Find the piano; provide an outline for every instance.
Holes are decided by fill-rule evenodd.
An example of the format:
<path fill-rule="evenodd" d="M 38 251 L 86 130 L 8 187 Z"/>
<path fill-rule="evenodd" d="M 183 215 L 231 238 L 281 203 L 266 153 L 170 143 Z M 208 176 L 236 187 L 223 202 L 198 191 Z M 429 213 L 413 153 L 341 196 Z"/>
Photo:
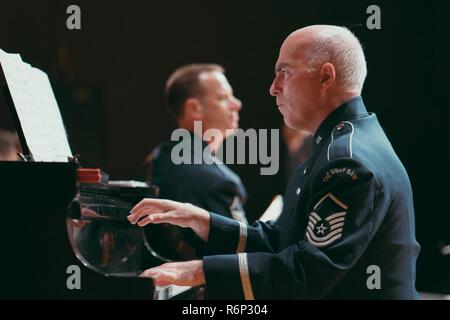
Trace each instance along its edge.
<path fill-rule="evenodd" d="M 46 74 L 22 61 L 19 55 L 11 55 L 0 50 L 0 83 L 2 100 L 9 108 L 24 151 L 26 161 L 0 161 L 0 212 L 2 220 L 0 224 L 0 251 L 2 256 L 0 266 L 0 299 L 190 299 L 202 297 L 203 288 L 194 288 L 171 286 L 161 288 L 155 287 L 151 279 L 138 277 L 143 270 L 170 261 L 188 259 L 192 257 L 175 227 L 164 225 L 158 225 L 142 228 L 129 224 L 126 218 L 131 208 L 144 197 L 157 197 L 157 186 L 123 186 L 111 185 L 105 182 L 80 183 L 77 178 L 79 164 L 75 161 L 67 161 L 71 156 L 61 117 Z M 48 129 L 38 113 L 43 113 L 54 120 L 49 124 L 56 128 Z"/>

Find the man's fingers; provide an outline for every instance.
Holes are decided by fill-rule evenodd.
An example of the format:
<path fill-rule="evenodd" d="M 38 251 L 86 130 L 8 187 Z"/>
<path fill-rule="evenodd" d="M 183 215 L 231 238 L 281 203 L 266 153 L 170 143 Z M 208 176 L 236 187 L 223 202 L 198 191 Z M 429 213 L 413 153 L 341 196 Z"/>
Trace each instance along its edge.
<path fill-rule="evenodd" d="M 169 210 L 177 206 L 179 203 L 174 201 L 163 199 L 146 198 L 146 199 L 141 200 L 137 205 L 132 208 L 131 213 L 132 214 L 134 214 L 144 208 L 150 206 L 155 207 L 159 209 L 164 211 Z"/>
<path fill-rule="evenodd" d="M 167 222 L 165 218 L 164 220 L 164 215 L 162 214 L 152 214 L 154 215 L 149 215 L 140 221 L 138 222 L 138 226 L 142 227 L 150 223 L 156 224 L 161 223 Z"/>
<path fill-rule="evenodd" d="M 165 270 L 159 267 L 157 267 L 145 271 L 139 276 L 142 277 L 148 277 L 152 278 L 155 286 L 163 286 L 173 284 L 178 284 L 178 276 L 176 272 L 168 271 L 170 270 Z"/>
<path fill-rule="evenodd" d="M 172 281 L 170 281 L 158 278 L 157 279 L 153 278 L 154 285 L 157 286 L 166 286 L 174 284 Z"/>
<path fill-rule="evenodd" d="M 161 200 L 161 199 L 146 198 L 142 200 L 132 208 L 131 213 L 132 214 L 134 214 L 141 209 L 147 206 L 151 205 L 155 206 L 162 201 Z"/>
<path fill-rule="evenodd" d="M 138 226 L 142 227 L 150 223 L 157 224 L 164 223 L 168 223 L 179 226 L 183 227 L 184 226 L 180 223 L 184 220 L 176 214 L 176 211 L 168 211 L 170 212 L 162 213 L 154 213 L 149 215 L 140 221 L 138 222 Z"/>
<path fill-rule="evenodd" d="M 141 227 L 146 226 L 148 224 L 153 222 L 153 220 L 151 216 L 147 216 L 147 217 L 138 222 L 138 226 Z M 132 220 L 131 222 L 133 224 L 134 224 Z"/>
<path fill-rule="evenodd" d="M 153 279 L 155 285 L 161 286 L 171 284 L 183 286 L 196 286 L 204 284 L 205 280 L 203 270 L 203 260 L 191 260 L 193 261 L 188 261 L 167 263 L 144 271 L 140 276 L 143 277 L 149 277 Z"/>
<path fill-rule="evenodd" d="M 159 213 L 174 210 L 180 207 L 181 203 L 169 200 L 161 199 L 157 199 L 147 198 L 149 199 L 144 199 L 140 202 L 134 207 L 132 209 L 129 216 L 128 215 L 128 220 L 134 225 L 142 216 L 147 215 L 154 213 Z"/>
<path fill-rule="evenodd" d="M 158 270 L 159 267 L 155 267 L 155 268 L 148 269 L 141 273 L 140 276 L 141 277 L 152 277 L 157 275 L 159 271 Z"/>
<path fill-rule="evenodd" d="M 160 209 L 154 206 L 150 205 L 147 206 L 142 208 L 136 211 L 132 214 L 131 214 L 127 217 L 131 224 L 135 224 L 141 217 L 152 214 L 153 213 L 158 213 L 165 212 Z"/>

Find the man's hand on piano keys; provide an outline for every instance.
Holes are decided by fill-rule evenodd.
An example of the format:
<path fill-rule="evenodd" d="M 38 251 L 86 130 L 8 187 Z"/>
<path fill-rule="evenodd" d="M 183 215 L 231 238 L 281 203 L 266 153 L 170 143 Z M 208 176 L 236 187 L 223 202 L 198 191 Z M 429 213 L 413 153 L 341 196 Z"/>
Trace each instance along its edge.
<path fill-rule="evenodd" d="M 196 234 L 205 241 L 208 239 L 210 227 L 210 214 L 205 210 L 188 203 L 182 203 L 169 200 L 148 198 L 141 201 L 132 209 L 128 218 L 131 224 L 137 224 L 142 227 L 150 223 L 158 224 L 159 223 L 167 223 L 187 228 L 193 229 Z"/>
<path fill-rule="evenodd" d="M 178 285 L 181 286 L 192 286 L 190 287 L 199 286 L 205 284 L 204 272 L 203 269 L 203 260 L 190 260 L 192 261 L 167 263 L 161 265 L 144 271 L 140 276 L 143 277 L 149 277 L 153 279 L 155 286 Z"/>

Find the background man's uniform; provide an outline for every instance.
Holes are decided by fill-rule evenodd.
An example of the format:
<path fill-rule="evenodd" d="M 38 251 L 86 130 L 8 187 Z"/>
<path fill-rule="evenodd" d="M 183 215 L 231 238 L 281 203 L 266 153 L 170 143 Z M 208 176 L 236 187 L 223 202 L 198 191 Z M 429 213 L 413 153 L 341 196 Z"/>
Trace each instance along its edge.
<path fill-rule="evenodd" d="M 245 223 L 247 222 L 243 205 L 247 197 L 246 191 L 239 177 L 230 169 L 209 153 L 204 154 L 210 159 L 213 164 L 207 164 L 203 159 L 203 152 L 207 145 L 205 142 L 201 141 L 202 149 L 197 151 L 194 147 L 194 139 L 202 139 L 192 134 L 191 135 L 192 162 L 196 156 L 203 162 L 200 164 L 174 164 L 171 158 L 172 149 L 179 142 L 175 141 L 166 142 L 160 145 L 156 148 L 152 155 L 153 159 L 151 166 L 151 173 L 150 177 L 151 183 L 157 185 L 160 189 L 160 198 L 175 200 L 181 202 L 187 202 L 213 212 Z"/>
<path fill-rule="evenodd" d="M 415 239 L 414 214 L 411 186 L 406 172 L 383 131 L 375 115 L 366 111 L 361 97 L 356 97 L 343 104 L 326 118 L 315 133 L 312 155 L 296 169 L 288 185 L 284 200 L 285 206 L 282 214 L 276 223 L 256 222 L 250 227 L 211 213 L 211 227 L 204 259 L 204 271 L 209 298 L 261 299 L 283 298 L 414 299 L 418 297 L 415 288 L 415 268 L 419 247 Z"/>
<path fill-rule="evenodd" d="M 190 203 L 221 215 L 247 224 L 245 213 L 243 206 L 247 197 L 246 191 L 240 179 L 234 172 L 208 152 L 203 152 L 208 145 L 198 137 L 191 133 L 191 157 L 192 163 L 196 157 L 201 160 L 201 164 L 174 164 L 171 157 L 173 148 L 180 142 L 172 141 L 163 143 L 156 147 L 151 155 L 150 172 L 150 182 L 160 188 L 159 194 L 160 198 Z M 203 257 L 204 243 L 190 228 L 169 227 L 172 233 L 171 239 L 177 239 L 181 243 L 189 245 L 188 252 L 192 249 L 195 257 Z M 189 253 L 184 253 L 184 258 L 194 258 Z M 194 148 L 195 143 L 201 145 L 200 149 Z M 203 155 L 209 158 L 204 160 Z"/>

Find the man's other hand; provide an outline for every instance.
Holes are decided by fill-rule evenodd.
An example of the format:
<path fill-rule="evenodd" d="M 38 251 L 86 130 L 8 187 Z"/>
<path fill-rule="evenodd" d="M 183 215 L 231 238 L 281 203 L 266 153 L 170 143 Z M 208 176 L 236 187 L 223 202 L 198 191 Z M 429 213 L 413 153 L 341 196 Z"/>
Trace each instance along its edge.
<path fill-rule="evenodd" d="M 153 279 L 155 286 L 178 285 L 181 286 L 192 286 L 190 287 L 199 286 L 205 284 L 204 272 L 203 269 L 203 260 L 191 260 L 193 261 L 180 262 L 166 263 L 156 267 L 146 270 L 139 277 L 149 277 Z"/>

